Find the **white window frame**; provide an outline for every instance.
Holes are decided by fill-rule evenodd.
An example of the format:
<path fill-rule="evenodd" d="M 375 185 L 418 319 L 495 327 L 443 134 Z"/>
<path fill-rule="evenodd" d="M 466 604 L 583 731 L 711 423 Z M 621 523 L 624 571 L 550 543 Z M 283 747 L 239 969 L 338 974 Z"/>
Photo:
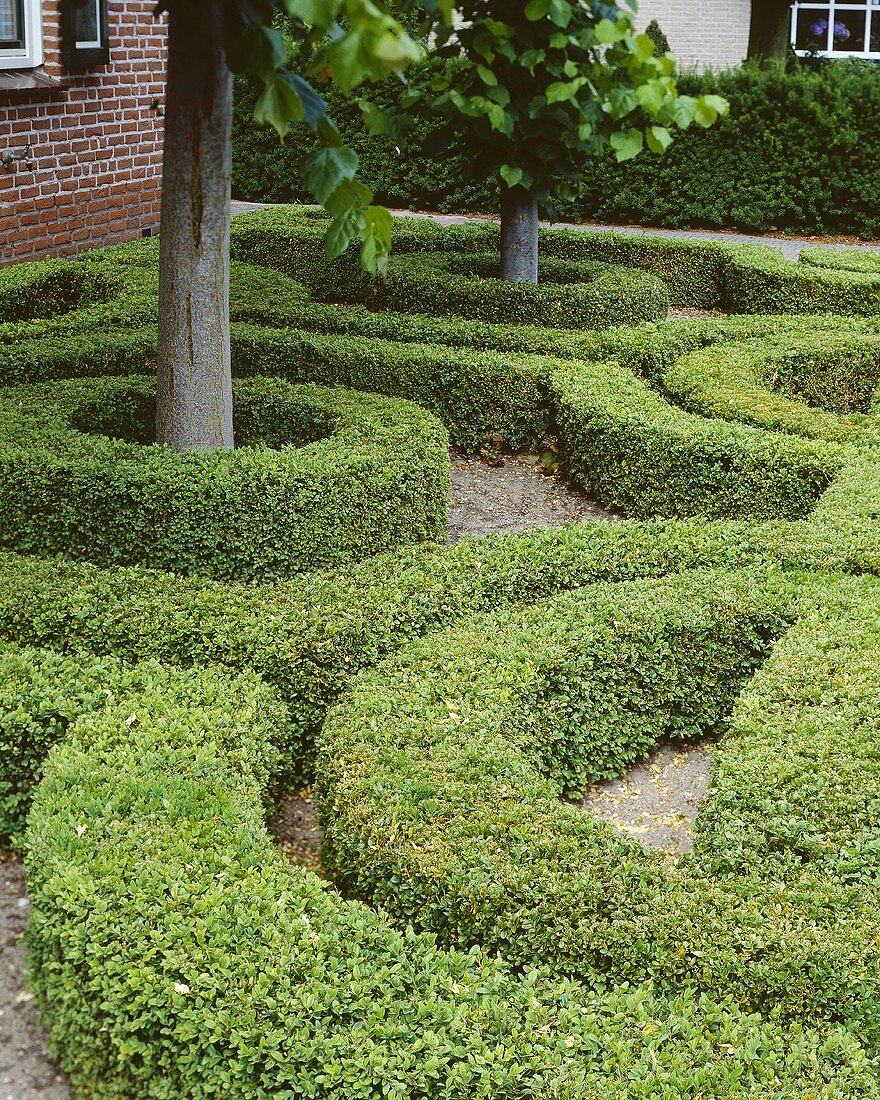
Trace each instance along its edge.
<path fill-rule="evenodd" d="M 24 47 L 16 49 L 0 49 L 0 70 L 19 69 L 31 69 L 40 66 L 43 62 L 42 21 L 42 0 L 22 0 L 24 28 Z"/>
<path fill-rule="evenodd" d="M 818 56 L 832 58 L 859 58 L 873 60 L 880 60 L 880 52 L 870 50 L 872 29 L 876 31 L 880 30 L 880 0 L 864 0 L 860 2 L 829 0 L 825 3 L 814 2 L 814 0 L 797 1 L 792 5 L 791 22 L 791 47 L 798 56 Z M 861 51 L 840 50 L 834 48 L 833 29 L 837 12 L 862 12 L 866 17 L 865 32 L 865 49 Z M 814 51 L 796 49 L 798 17 L 800 11 L 814 11 L 828 14 L 828 28 L 825 48 Z"/>

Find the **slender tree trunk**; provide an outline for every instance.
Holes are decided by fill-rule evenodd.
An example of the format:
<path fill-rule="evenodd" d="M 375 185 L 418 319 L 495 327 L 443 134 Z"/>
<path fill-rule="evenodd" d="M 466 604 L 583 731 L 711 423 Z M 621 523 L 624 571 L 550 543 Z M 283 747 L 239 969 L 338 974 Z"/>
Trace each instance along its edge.
<path fill-rule="evenodd" d="M 502 184 L 501 235 L 501 278 L 506 281 L 538 283 L 538 209 L 536 197 L 522 187 L 510 188 Z"/>
<path fill-rule="evenodd" d="M 790 42 L 790 33 L 791 5 L 789 0 L 752 0 L 748 57 L 783 58 L 787 55 Z"/>
<path fill-rule="evenodd" d="M 229 218 L 231 187 L 232 76 L 226 62 L 223 40 L 223 0 L 178 0 L 170 5 L 160 249 L 159 345 L 157 392 L 157 441 L 178 451 L 227 449 L 233 446 L 232 401 L 229 322 Z"/>

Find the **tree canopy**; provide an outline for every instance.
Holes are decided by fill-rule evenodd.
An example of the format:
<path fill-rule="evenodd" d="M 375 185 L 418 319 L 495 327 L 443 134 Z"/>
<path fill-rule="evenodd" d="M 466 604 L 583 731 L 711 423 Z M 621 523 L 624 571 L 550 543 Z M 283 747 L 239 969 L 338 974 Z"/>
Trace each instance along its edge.
<path fill-rule="evenodd" d="M 370 0 L 226 0 L 224 35 L 226 58 L 232 72 L 246 74 L 258 80 L 263 88 L 255 108 L 255 120 L 271 124 L 282 138 L 296 122 L 310 126 L 318 136 L 319 146 L 304 165 L 303 177 L 313 196 L 334 218 L 327 239 L 328 257 L 340 254 L 355 237 L 362 241 L 362 261 L 369 270 L 382 270 L 390 248 L 391 220 L 388 210 L 373 204 L 373 193 L 357 178 L 358 154 L 343 141 L 316 86 L 330 79 L 348 93 L 365 81 L 378 81 L 401 71 L 423 51 L 388 10 Z M 275 23 L 280 14 L 288 15 L 291 27 L 313 51 L 310 66 L 303 74 L 288 69 L 284 41 Z M 379 111 L 370 120 L 373 127 L 382 124 Z M 189 0 L 164 0 L 166 8 Z"/>
<path fill-rule="evenodd" d="M 636 156 L 645 148 L 661 154 L 671 142 L 674 127 L 709 126 L 728 110 L 726 101 L 714 94 L 695 97 L 679 94 L 675 81 L 676 61 L 672 54 L 656 55 L 652 38 L 635 32 L 632 10 L 597 0 L 410 0 L 408 8 L 421 8 L 426 16 L 424 31 L 434 37 L 436 53 L 451 60 L 447 67 L 428 70 L 426 79 L 416 79 L 406 102 L 438 112 L 448 119 L 450 128 L 463 117 L 470 121 L 472 171 L 480 175 L 499 174 L 510 188 L 519 187 L 536 196 L 540 205 L 551 212 L 554 199 L 574 197 L 593 160 L 610 144 L 620 161 Z"/>

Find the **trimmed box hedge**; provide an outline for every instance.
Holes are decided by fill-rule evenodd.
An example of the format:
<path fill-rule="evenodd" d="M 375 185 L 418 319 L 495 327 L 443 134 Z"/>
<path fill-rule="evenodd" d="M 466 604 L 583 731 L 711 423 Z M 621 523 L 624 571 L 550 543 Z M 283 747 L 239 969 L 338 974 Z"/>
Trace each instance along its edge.
<path fill-rule="evenodd" d="M 618 325 L 665 319 L 669 309 L 669 295 L 663 282 L 641 271 L 614 265 L 547 259 L 539 261 L 539 284 L 503 282 L 498 276 L 500 261 L 496 252 L 406 252 L 391 257 L 386 278 L 372 278 L 349 260 L 321 266 L 308 279 L 314 297 L 321 301 L 362 303 L 374 308 L 501 323 L 530 324 L 568 329 L 602 330 Z"/>
<path fill-rule="evenodd" d="M 237 448 L 229 452 L 177 454 L 154 446 L 155 384 L 151 379 L 126 378 L 61 382 L 0 390 L 0 547 L 28 552 L 59 553 L 105 565 L 143 563 L 185 574 L 204 574 L 238 580 L 267 579 L 365 557 L 406 541 L 435 537 L 445 531 L 449 474 L 446 431 L 435 418 L 412 404 L 350 391 L 291 386 L 270 378 L 237 383 L 235 393 Z"/>
<path fill-rule="evenodd" d="M 410 483 L 408 505 L 435 525 L 362 550 L 442 531 L 445 428 L 397 399 L 409 396 L 438 415 L 455 438 L 475 447 L 560 433 L 570 472 L 636 516 L 699 516 L 584 525 L 442 546 L 412 543 L 326 570 L 248 584 L 249 570 L 202 554 L 186 524 L 194 576 L 53 559 L 52 527 L 30 529 L 26 555 L 0 555 L 0 826 L 28 851 L 35 989 L 56 1048 L 79 1088 L 98 1098 L 274 1096 L 622 1100 L 716 1096 L 845 1100 L 877 1094 L 876 704 L 880 617 L 880 577 L 880 462 L 871 424 L 880 324 L 875 317 L 727 317 L 585 332 L 319 305 L 304 295 L 320 255 L 321 218 L 279 212 L 236 229 L 238 322 L 232 334 L 242 436 L 273 470 L 294 423 L 305 453 L 326 448 L 328 461 L 311 469 L 309 505 L 347 528 L 354 504 L 333 479 L 363 448 L 387 458 L 382 504 Z M 153 491 L 164 455 L 98 433 L 147 440 L 153 356 L 155 245 L 147 241 L 77 260 L 112 286 L 107 299 L 0 326 L 7 459 L 35 471 L 94 455 L 98 486 L 140 464 Z M 624 767 L 661 736 L 687 737 L 719 733 L 712 796 L 697 822 L 695 855 L 676 864 L 644 851 L 558 799 Z M 264 829 L 264 807 L 291 783 L 317 778 L 330 868 L 349 900 L 282 860 Z M 402 262 L 478 263 L 494 227 L 444 229 L 413 220 L 401 230 Z M 721 293 L 727 253 L 659 251 L 646 254 L 683 293 Z M 237 507 L 257 507 L 257 544 L 279 533 L 263 515 L 260 484 L 236 483 Z M 46 483 L 43 515 L 53 521 L 68 487 L 71 477 Z M 390 397 L 320 391 L 307 383 L 344 384 Z M 124 542 L 109 528 L 100 533 L 108 562 Z M 552 257 L 550 266 L 611 261 L 575 255 Z M 718 288 L 699 290 L 712 258 Z M 584 236 L 548 238 L 576 252 Z"/>
<path fill-rule="evenodd" d="M 322 888 L 315 877 L 289 866 L 271 843 L 259 812 L 277 706 L 255 678 L 169 670 L 148 661 L 131 670 L 102 663 L 108 689 L 102 703 L 82 710 L 49 760 L 30 818 L 28 868 L 33 911 L 29 936 L 38 999 L 65 1069 L 95 1097 L 312 1095 L 333 1098 L 494 1098 L 602 1096 L 654 1097 L 658 1088 L 709 1088 L 718 1096 L 741 1090 L 792 1097 L 812 1081 L 827 1099 L 869 1094 L 872 1072 L 858 1041 L 843 1028 L 789 1030 L 687 988 L 666 999 L 647 987 L 595 992 L 533 972 L 516 977 L 481 951 L 440 951 L 432 938 L 394 930 L 382 916 Z M 55 655 L 29 649 L 14 655 L 35 686 L 55 682 L 59 669 Z M 640 1068 L 647 1042 L 652 1068 Z"/>

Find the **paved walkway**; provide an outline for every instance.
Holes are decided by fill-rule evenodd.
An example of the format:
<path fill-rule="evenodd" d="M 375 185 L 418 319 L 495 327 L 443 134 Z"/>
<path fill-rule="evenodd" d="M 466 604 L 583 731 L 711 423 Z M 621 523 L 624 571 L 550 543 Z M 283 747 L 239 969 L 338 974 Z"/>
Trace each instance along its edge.
<path fill-rule="evenodd" d="M 553 228 L 574 229 L 585 232 L 612 232 L 625 235 L 662 237 L 674 239 L 720 241 L 741 244 L 761 244 L 779 246 L 787 259 L 797 260 L 802 248 L 818 246 L 846 249 L 853 248 L 872 251 L 880 251 L 880 241 L 856 243 L 841 242 L 820 237 L 785 237 L 754 235 L 731 232 L 704 230 L 681 230 L 647 227 L 599 225 L 595 224 L 553 223 Z M 460 224 L 475 221 L 495 220 L 471 215 L 452 215 L 420 213 L 404 210 L 393 210 L 394 215 L 428 218 L 443 225 Z M 272 204 L 265 204 L 234 201 L 232 205 L 232 215 L 271 207 Z"/>

